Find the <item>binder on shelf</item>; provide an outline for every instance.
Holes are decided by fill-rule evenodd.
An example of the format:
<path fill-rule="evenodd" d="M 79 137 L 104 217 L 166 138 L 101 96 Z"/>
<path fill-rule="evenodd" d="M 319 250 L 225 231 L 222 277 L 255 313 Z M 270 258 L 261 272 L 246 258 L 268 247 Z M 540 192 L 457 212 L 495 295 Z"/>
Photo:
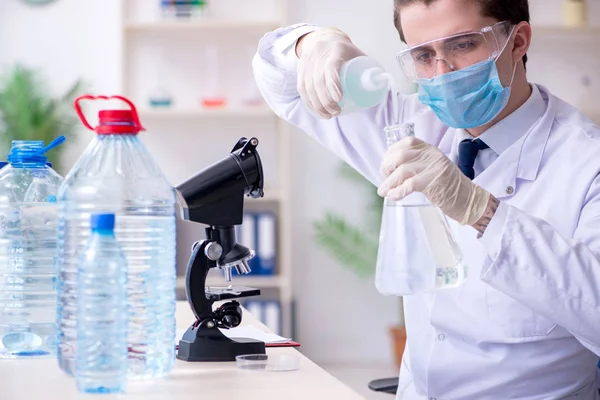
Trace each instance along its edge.
<path fill-rule="evenodd" d="M 276 217 L 273 212 L 244 212 L 243 221 L 242 225 L 236 227 L 236 234 L 239 243 L 254 250 L 256 254 L 249 262 L 251 273 L 247 275 L 254 275 L 272 276 L 276 274 L 277 236 L 277 226 Z"/>
<path fill-rule="evenodd" d="M 241 226 L 236 226 L 237 242 L 257 252 L 257 234 L 256 217 L 254 213 L 249 212 L 245 212 L 243 216 L 243 222 Z M 251 271 L 248 275 L 258 275 L 260 272 L 260 268 L 257 255 L 248 261 Z"/>
<path fill-rule="evenodd" d="M 276 239 L 277 235 L 276 228 L 276 219 L 274 213 L 270 212 L 261 212 L 256 215 L 257 237 L 258 241 L 257 248 L 257 262 L 260 275 L 275 275 L 276 259 L 276 251 L 277 243 Z"/>
<path fill-rule="evenodd" d="M 273 332 L 278 335 L 281 335 L 282 328 L 281 319 L 281 309 L 279 301 L 273 300 L 269 301 L 265 301 L 262 305 L 263 306 L 262 313 L 264 317 L 264 324 Z"/>
<path fill-rule="evenodd" d="M 281 335 L 282 327 L 282 319 L 280 302 L 277 300 L 247 300 L 241 303 L 252 315 L 266 326 L 267 326 L 269 330 L 278 335 Z"/>
<path fill-rule="evenodd" d="M 264 319 L 262 311 L 262 301 L 260 300 L 247 300 L 243 302 L 242 301 L 242 305 L 258 320 L 264 323 L 263 320 Z"/>

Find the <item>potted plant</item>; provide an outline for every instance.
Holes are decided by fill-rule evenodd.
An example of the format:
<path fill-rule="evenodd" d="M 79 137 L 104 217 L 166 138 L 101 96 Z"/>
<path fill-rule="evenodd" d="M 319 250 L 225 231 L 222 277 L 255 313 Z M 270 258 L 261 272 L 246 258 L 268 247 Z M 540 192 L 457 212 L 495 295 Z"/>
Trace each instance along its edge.
<path fill-rule="evenodd" d="M 320 245 L 343 266 L 350 269 L 360 277 L 368 278 L 373 276 L 376 268 L 380 229 L 384 199 L 378 195 L 372 184 L 360 174 L 348 165 L 343 163 L 340 170 L 342 176 L 357 183 L 365 188 L 372 196 L 369 211 L 369 224 L 365 227 L 358 227 L 345 220 L 344 217 L 332 212 L 326 213 L 324 217 L 314 223 L 314 232 L 315 238 Z M 400 304 L 400 319 L 399 324 L 390 328 L 391 339 L 393 346 L 395 363 L 399 369 L 406 342 L 406 330 L 404 323 L 402 297 L 398 297 Z"/>
<path fill-rule="evenodd" d="M 72 109 L 72 105 L 81 88 L 80 81 L 75 82 L 62 96 L 53 97 L 43 83 L 38 71 L 17 65 L 0 77 L 0 160 L 6 160 L 9 151 L 13 140 L 40 140 L 47 144 L 59 136 L 64 135 L 68 139 L 65 144 L 56 148 L 46 155 L 56 171 L 62 174 L 61 155 L 67 144 L 75 139 L 77 122 L 76 116 Z"/>

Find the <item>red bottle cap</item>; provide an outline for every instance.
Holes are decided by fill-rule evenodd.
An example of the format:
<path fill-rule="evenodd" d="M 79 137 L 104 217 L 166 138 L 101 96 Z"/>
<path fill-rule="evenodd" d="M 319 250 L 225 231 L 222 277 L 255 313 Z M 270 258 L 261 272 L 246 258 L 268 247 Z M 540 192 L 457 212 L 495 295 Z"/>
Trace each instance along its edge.
<path fill-rule="evenodd" d="M 120 96 L 94 96 L 86 95 L 78 97 L 75 101 L 75 109 L 83 124 L 89 129 L 94 131 L 99 134 L 135 134 L 146 129 L 141 124 L 135 107 L 132 102 L 125 98 Z M 89 100 L 104 99 L 102 100 L 117 99 L 122 100 L 130 106 L 131 110 L 103 110 L 99 112 L 99 125 L 95 128 L 90 125 L 86 119 L 81 109 L 80 100 Z"/>

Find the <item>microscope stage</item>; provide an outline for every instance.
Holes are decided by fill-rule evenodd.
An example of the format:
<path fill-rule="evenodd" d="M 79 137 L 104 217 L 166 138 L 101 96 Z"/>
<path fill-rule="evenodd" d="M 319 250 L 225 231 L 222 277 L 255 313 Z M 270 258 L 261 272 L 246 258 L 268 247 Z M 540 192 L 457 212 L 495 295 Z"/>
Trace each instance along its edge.
<path fill-rule="evenodd" d="M 237 298 L 248 297 L 253 296 L 257 296 L 261 294 L 260 289 L 258 289 L 242 286 L 233 286 L 229 286 L 217 287 L 213 286 L 211 287 L 207 287 L 205 291 L 207 299 L 214 301 L 218 301 Z"/>

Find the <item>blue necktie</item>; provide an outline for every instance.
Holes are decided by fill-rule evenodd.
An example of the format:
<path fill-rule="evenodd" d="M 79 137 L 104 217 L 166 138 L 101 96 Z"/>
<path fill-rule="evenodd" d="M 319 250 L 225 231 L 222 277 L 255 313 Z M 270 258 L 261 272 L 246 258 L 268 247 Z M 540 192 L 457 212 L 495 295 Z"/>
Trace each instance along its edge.
<path fill-rule="evenodd" d="M 458 166 L 461 171 L 470 179 L 474 179 L 475 174 L 473 166 L 476 158 L 479 151 L 489 148 L 489 146 L 479 139 L 472 140 L 470 139 L 466 139 L 460 142 L 458 152 L 459 157 Z"/>

